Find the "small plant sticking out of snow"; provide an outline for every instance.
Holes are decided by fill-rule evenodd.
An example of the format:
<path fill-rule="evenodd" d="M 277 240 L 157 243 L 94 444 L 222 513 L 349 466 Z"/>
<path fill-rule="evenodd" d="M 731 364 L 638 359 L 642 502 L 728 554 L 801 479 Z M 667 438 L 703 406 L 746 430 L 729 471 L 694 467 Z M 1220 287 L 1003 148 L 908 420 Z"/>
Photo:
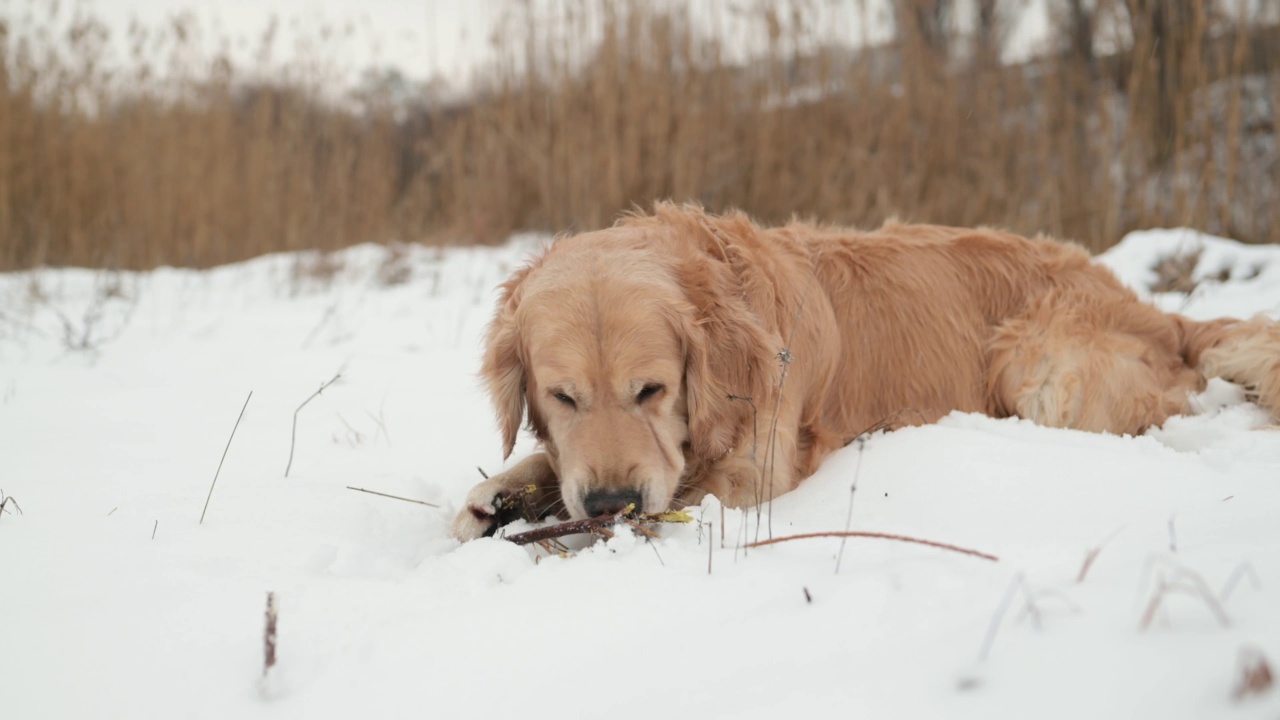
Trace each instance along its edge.
<path fill-rule="evenodd" d="M 1163 293 L 1174 292 L 1189 294 L 1196 289 L 1198 282 L 1194 277 L 1203 251 L 1202 247 L 1190 251 L 1180 252 L 1161 258 L 1154 268 L 1156 279 L 1151 288 L 1152 293 Z"/>
<path fill-rule="evenodd" d="M 1198 289 L 1200 285 L 1206 281 L 1222 283 L 1233 279 L 1232 269 L 1224 266 L 1216 272 L 1208 274 L 1197 274 L 1204 248 L 1196 248 L 1192 250 L 1175 252 L 1160 259 L 1153 269 L 1157 277 L 1149 289 L 1154 293 L 1179 293 L 1189 295 Z M 1258 275 L 1260 271 L 1259 267 L 1253 266 L 1244 276 L 1234 279 L 1249 279 Z"/>
<path fill-rule="evenodd" d="M 274 592 L 268 592 L 265 615 L 264 642 L 264 665 L 260 688 L 263 696 L 269 698 L 273 695 L 272 684 L 273 670 L 277 662 L 277 629 L 278 611 Z"/>
<path fill-rule="evenodd" d="M 1269 691 L 1274 683 L 1274 674 L 1266 658 L 1260 649 L 1253 647 L 1242 647 L 1238 656 L 1238 679 L 1236 687 L 1233 692 L 1233 697 L 1238 701 L 1250 696 L 1261 695 Z"/>
<path fill-rule="evenodd" d="M 377 283 L 386 287 L 390 287 L 405 284 L 413 277 L 413 265 L 409 255 L 409 246 L 402 243 L 393 243 L 386 248 L 386 253 L 377 270 L 376 277 Z"/>
<path fill-rule="evenodd" d="M 17 512 L 17 514 L 24 514 L 21 508 L 13 497 L 5 495 L 4 491 L 0 489 L 0 517 L 7 513 L 12 513 L 7 509 L 11 505 Z"/>
<path fill-rule="evenodd" d="M 295 296 L 307 286 L 323 289 L 330 287 L 338 274 L 343 270 L 345 265 L 342 257 L 339 253 L 312 251 L 298 254 L 291 269 L 291 290 Z"/>

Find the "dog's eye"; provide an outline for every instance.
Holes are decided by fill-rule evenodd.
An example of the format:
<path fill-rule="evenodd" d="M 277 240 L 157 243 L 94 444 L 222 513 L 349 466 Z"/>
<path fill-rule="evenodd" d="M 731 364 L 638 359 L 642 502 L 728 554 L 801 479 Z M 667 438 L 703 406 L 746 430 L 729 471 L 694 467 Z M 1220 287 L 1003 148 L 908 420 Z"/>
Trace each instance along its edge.
<path fill-rule="evenodd" d="M 562 392 L 556 392 L 552 394 L 554 398 L 565 405 L 572 408 L 576 408 L 576 402 L 573 398 Z"/>
<path fill-rule="evenodd" d="M 637 395 L 636 400 L 637 404 L 643 403 L 647 400 L 655 396 L 664 389 L 663 385 L 656 383 L 651 383 L 645 385 Z"/>

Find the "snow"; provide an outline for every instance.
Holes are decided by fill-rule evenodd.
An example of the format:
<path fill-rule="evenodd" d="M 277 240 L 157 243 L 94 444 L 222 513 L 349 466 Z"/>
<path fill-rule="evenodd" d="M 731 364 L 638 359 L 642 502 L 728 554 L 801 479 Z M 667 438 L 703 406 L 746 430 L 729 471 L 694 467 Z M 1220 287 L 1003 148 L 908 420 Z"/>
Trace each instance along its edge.
<path fill-rule="evenodd" d="M 330 257 L 277 255 L 203 272 L 168 269 L 139 274 L 46 269 L 0 276 L 0 488 L 21 505 L 0 516 L 0 708 L 4 718 L 129 717 L 830 717 L 1277 717 L 1280 692 L 1234 700 L 1240 654 L 1259 651 L 1276 667 L 1280 654 L 1280 436 L 1234 386 L 1215 381 L 1198 400 L 1204 414 L 1176 419 L 1139 438 L 1046 429 L 1025 421 L 956 414 L 930 426 L 877 435 L 839 452 L 799 488 L 760 511 L 721 511 L 712 499 L 692 512 L 699 520 L 649 543 L 627 532 L 563 558 L 489 539 L 460 545 L 447 537 L 447 525 L 479 473 L 501 468 L 499 437 L 475 375 L 480 337 L 498 284 L 543 239 L 519 236 L 500 249 L 354 248 Z M 1203 247 L 1193 295 L 1154 295 L 1154 303 L 1199 317 L 1280 311 L 1280 252 L 1178 230 L 1135 233 L 1101 259 L 1146 296 L 1156 262 L 1172 252 Z M 998 562 L 880 539 L 805 539 L 743 552 L 742 539 L 846 528 L 853 482 L 852 529 L 920 536 L 996 554 Z M 279 664 L 262 680 L 266 593 L 277 594 Z M 198 521 L 228 437 L 250 390 L 253 394 L 230 445 L 202 524 Z M 338 373 L 342 377 L 299 411 L 293 466 L 285 478 L 295 408 Z M 440 504 L 438 509 L 352 491 L 348 485 Z M 1167 593 L 1143 629 L 1151 599 L 1165 581 L 1182 588 Z M 1187 591 L 1202 583 L 1214 600 Z"/>

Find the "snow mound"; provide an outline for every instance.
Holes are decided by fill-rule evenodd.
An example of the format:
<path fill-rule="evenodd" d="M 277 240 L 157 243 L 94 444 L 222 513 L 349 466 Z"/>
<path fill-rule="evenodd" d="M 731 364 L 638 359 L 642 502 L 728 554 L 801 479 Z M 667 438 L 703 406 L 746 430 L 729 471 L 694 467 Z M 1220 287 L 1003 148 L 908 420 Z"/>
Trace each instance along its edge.
<path fill-rule="evenodd" d="M 51 269 L 0 275 L 0 489 L 15 500 L 0 517 L 0 713 L 6 718 L 113 717 L 723 717 L 1277 717 L 1280 691 L 1235 701 L 1241 656 L 1280 657 L 1280 436 L 1235 387 L 1215 382 L 1196 400 L 1205 411 L 1135 438 L 1098 435 L 956 413 L 931 426 L 868 437 L 836 454 L 803 486 L 761 509 L 724 511 L 713 498 L 691 511 L 696 520 L 648 542 L 626 530 L 567 558 L 489 538 L 461 546 L 446 535 L 449 521 L 479 473 L 501 469 L 500 441 L 474 372 L 496 285 L 544 239 L 525 236 L 500 249 L 361 246 L 329 255 L 277 255 L 203 272 L 108 273 Z M 1147 296 L 1155 267 L 1168 254 L 1200 249 L 1195 292 L 1152 295 L 1153 302 L 1198 316 L 1275 312 L 1280 305 L 1280 248 L 1245 246 L 1180 230 L 1133 233 L 1101 260 Z M 847 529 L 922 537 L 994 554 L 1000 561 L 874 538 L 798 540 L 747 550 L 746 540 Z M 278 663 L 262 681 L 266 593 L 278 599 Z M 433 507 L 355 491 L 351 487 L 411 498 Z"/>

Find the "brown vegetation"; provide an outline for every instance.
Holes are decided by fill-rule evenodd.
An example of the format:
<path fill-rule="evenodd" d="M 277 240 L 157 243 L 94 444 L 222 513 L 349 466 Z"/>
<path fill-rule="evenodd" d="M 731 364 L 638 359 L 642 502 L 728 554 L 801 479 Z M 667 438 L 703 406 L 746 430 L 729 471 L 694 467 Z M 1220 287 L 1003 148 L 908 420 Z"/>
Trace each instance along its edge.
<path fill-rule="evenodd" d="M 1280 242 L 1275 108 L 1280 104 L 1280 18 L 1247 17 L 1233 0 L 1047 0 L 1055 30 L 1050 44 L 1032 61 L 1001 64 L 998 56 L 1020 3 L 981 0 L 967 19 L 953 0 L 908 0 L 894 5 L 895 39 L 883 44 L 823 32 L 822 0 L 761 0 L 748 11 L 720 10 L 762 28 L 763 47 L 750 61 L 736 61 L 723 37 L 698 32 L 684 4 L 569 1 L 554 30 L 525 16 L 531 4 L 513 3 L 497 44 L 503 51 L 468 100 L 443 103 L 424 89 L 402 92 L 377 84 L 335 101 L 322 76 L 300 71 L 270 82 L 218 55 L 201 66 L 111 68 L 102 60 L 107 30 L 89 17 L 70 24 L 70 53 L 41 52 L 34 27 L 0 17 L 0 270 L 47 264 L 111 267 L 206 266 L 278 250 L 333 249 L 361 241 L 492 242 L 515 230 L 581 230 L 609 224 L 620 210 L 662 198 L 700 201 L 713 211 L 738 206 L 769 224 L 800 215 L 824 221 L 873 226 L 889 216 L 956 225 L 992 224 L 1023 233 L 1046 232 L 1102 249 L 1136 226 L 1189 225 L 1255 242 Z M 190 57 L 193 29 L 181 18 L 159 28 L 132 30 L 131 46 L 169 47 L 174 58 Z M 261 56 L 269 56 L 274 33 L 266 33 Z M 880 5 L 864 0 L 867 16 Z"/>

